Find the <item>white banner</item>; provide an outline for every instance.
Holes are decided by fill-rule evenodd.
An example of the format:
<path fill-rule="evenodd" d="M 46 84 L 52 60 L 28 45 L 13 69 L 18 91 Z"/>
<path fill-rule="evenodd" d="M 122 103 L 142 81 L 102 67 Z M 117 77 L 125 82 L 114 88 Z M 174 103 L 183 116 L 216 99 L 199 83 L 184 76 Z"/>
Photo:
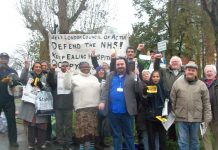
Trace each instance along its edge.
<path fill-rule="evenodd" d="M 129 38 L 127 34 L 120 35 L 114 34 L 51 34 L 49 35 L 49 39 L 50 59 L 52 64 L 57 64 L 60 68 L 62 60 L 63 61 L 67 61 L 69 62 L 71 67 L 75 70 L 77 70 L 80 62 L 85 61 L 89 62 L 91 66 L 91 52 L 94 48 L 95 49 L 98 60 L 99 65 L 101 65 L 103 61 L 104 62 L 110 63 L 110 61 L 111 53 L 115 50 L 117 54 L 117 56 L 125 56 L 125 51 L 126 49 L 129 45 Z"/>

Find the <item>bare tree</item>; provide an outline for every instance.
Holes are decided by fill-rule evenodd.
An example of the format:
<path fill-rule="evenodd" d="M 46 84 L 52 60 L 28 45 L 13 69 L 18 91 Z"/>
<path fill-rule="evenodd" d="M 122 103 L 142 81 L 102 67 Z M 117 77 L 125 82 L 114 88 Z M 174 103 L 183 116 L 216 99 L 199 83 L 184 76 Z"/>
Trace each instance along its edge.
<path fill-rule="evenodd" d="M 71 29 L 78 30 L 78 26 L 81 31 L 81 24 L 83 24 L 83 31 L 88 32 L 95 31 L 93 30 L 103 26 L 106 22 L 107 9 L 105 9 L 107 5 L 105 5 L 109 0 L 19 0 L 18 7 L 20 13 L 24 16 L 24 20 L 26 24 L 26 27 L 33 31 L 37 31 L 41 34 L 44 39 L 44 45 L 43 49 L 49 50 L 48 41 L 48 32 L 52 33 L 53 29 L 54 23 L 58 24 L 60 34 L 67 34 L 73 30 Z"/>
<path fill-rule="evenodd" d="M 32 35 L 28 41 L 27 40 L 25 44 L 19 46 L 19 48 L 15 50 L 16 55 L 12 55 L 10 61 L 10 65 L 16 70 L 20 70 L 22 69 L 24 65 L 24 61 L 26 60 L 30 61 L 30 63 L 31 67 L 33 63 L 37 61 L 39 61 L 39 56 L 40 42 L 42 39 L 42 37 L 36 32 L 32 32 Z"/>
<path fill-rule="evenodd" d="M 201 3 L 203 8 L 206 12 L 210 18 L 212 26 L 214 31 L 215 37 L 216 41 L 215 39 L 216 55 L 216 63 L 217 65 L 218 63 L 218 1 L 216 0 L 201 0 Z M 216 65 L 217 67 L 218 70 L 218 66 Z"/>

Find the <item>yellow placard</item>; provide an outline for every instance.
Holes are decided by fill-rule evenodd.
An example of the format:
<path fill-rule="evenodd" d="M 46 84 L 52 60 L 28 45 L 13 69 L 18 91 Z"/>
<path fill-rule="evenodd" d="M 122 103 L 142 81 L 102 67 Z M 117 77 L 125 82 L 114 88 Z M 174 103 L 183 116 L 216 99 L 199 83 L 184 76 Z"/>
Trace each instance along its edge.
<path fill-rule="evenodd" d="M 156 116 L 156 118 L 162 122 L 166 122 L 167 120 L 165 117 L 161 116 Z"/>
<path fill-rule="evenodd" d="M 147 86 L 147 93 L 157 93 L 157 86 L 155 85 L 151 86 Z"/>

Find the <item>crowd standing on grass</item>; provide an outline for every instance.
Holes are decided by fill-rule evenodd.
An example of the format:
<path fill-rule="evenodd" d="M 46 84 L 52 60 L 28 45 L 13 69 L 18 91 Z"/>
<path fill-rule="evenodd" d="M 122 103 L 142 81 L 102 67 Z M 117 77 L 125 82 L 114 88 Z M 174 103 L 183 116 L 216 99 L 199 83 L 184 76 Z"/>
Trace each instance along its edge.
<path fill-rule="evenodd" d="M 218 82 L 216 78 L 217 71 L 215 66 L 211 65 L 206 65 L 204 69 L 205 78 L 200 80 L 197 73 L 199 68 L 195 63 L 191 61 L 187 64 L 183 65 L 180 57 L 176 56 L 172 56 L 167 67 L 162 67 L 162 54 L 152 50 L 143 55 L 150 55 L 150 60 L 141 59 L 139 56 L 144 50 L 144 44 L 139 44 L 136 51 L 133 47 L 127 47 L 126 52 L 126 57 L 117 57 L 114 51 L 111 55 L 111 62 L 105 62 L 99 64 L 94 49 L 91 53 L 91 61 L 96 73 L 90 74 L 91 66 L 88 62 L 80 62 L 79 67 L 79 73 L 75 73 L 70 67 L 68 61 L 63 61 L 60 69 L 54 64 L 49 64 L 47 61 L 35 62 L 32 67 L 28 61 L 26 61 L 20 77 L 18 77 L 17 72 L 8 66 L 9 60 L 9 56 L 6 52 L 0 53 L 0 112 L 4 110 L 8 125 L 8 136 L 10 147 L 19 147 L 17 140 L 17 133 L 15 117 L 15 105 L 13 93 L 11 93 L 16 86 L 21 83 L 25 86 L 25 90 L 29 89 L 32 96 L 32 101 L 28 101 L 22 97 L 21 107 L 18 117 L 22 119 L 24 125 L 27 129 L 28 150 L 41 149 L 47 149 L 54 141 L 57 146 L 57 150 L 70 150 L 76 145 L 81 150 L 102 150 L 107 147 L 113 146 L 115 150 L 120 150 L 124 149 L 131 150 L 168 150 L 167 140 L 172 140 L 178 144 L 178 149 L 183 150 L 200 150 L 199 138 L 201 138 L 200 128 L 208 129 L 203 134 L 202 142 L 205 150 L 218 150 L 217 142 L 218 138 Z M 40 110 L 37 102 L 43 99 L 49 99 L 47 103 L 52 105 L 53 110 Z M 173 114 L 175 121 L 167 131 L 164 127 L 163 124 L 168 118 L 168 114 Z M 51 116 L 55 116 L 55 129 L 52 127 Z M 113 143 L 105 141 L 107 137 L 112 137 Z M 56 132 L 56 138 L 52 137 L 51 132 Z M 167 107 L 167 114 L 162 113 Z M 76 115 L 75 119 L 71 119 L 74 113 Z M 176 128 L 179 130 L 177 135 Z"/>

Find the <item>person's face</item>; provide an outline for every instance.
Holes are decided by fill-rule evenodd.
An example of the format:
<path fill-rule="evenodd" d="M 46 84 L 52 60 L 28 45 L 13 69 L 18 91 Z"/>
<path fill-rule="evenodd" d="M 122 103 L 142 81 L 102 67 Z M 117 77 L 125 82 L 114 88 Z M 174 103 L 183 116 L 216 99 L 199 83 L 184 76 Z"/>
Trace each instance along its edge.
<path fill-rule="evenodd" d="M 109 65 L 106 63 L 104 61 L 102 65 L 103 69 L 108 70 L 109 69 Z"/>
<path fill-rule="evenodd" d="M 134 50 L 135 49 L 128 49 L 126 53 L 127 59 L 133 59 L 135 55 Z"/>
<path fill-rule="evenodd" d="M 197 69 L 193 68 L 187 68 L 186 67 L 185 72 L 186 79 L 191 81 L 195 79 L 197 76 Z"/>
<path fill-rule="evenodd" d="M 142 77 L 143 81 L 149 81 L 150 77 L 150 73 L 149 72 L 145 72 L 145 74 L 144 72 Z"/>
<path fill-rule="evenodd" d="M 118 59 L 120 60 L 116 60 L 116 70 L 118 74 L 124 74 L 126 69 L 126 65 L 124 60 L 122 59 Z"/>
<path fill-rule="evenodd" d="M 61 67 L 61 71 L 64 72 L 66 72 L 68 67 L 69 67 L 69 64 L 67 63 L 62 63 Z"/>
<path fill-rule="evenodd" d="M 5 57 L 1 57 L 0 60 L 0 64 L 2 64 L 7 65 L 9 62 L 9 58 Z"/>
<path fill-rule="evenodd" d="M 158 84 L 160 81 L 160 76 L 158 72 L 154 72 L 152 76 L 152 81 L 154 84 Z"/>
<path fill-rule="evenodd" d="M 41 65 L 41 67 L 43 71 L 47 71 L 48 69 L 48 64 L 46 62 L 42 62 Z"/>
<path fill-rule="evenodd" d="M 90 72 L 90 65 L 86 63 L 85 63 L 81 65 L 80 70 L 82 73 L 87 74 Z"/>
<path fill-rule="evenodd" d="M 216 74 L 213 70 L 212 68 L 207 68 L 205 71 L 205 73 L 206 79 L 210 80 L 214 80 L 216 78 Z"/>
<path fill-rule="evenodd" d="M 172 58 L 171 62 L 171 66 L 170 64 L 172 70 L 179 70 L 181 67 L 180 60 L 179 62 L 178 58 Z"/>
<path fill-rule="evenodd" d="M 151 52 L 150 54 L 151 58 L 151 60 L 155 60 L 155 56 L 154 58 L 155 54 L 155 52 Z"/>
<path fill-rule="evenodd" d="M 36 74 L 40 74 L 42 72 L 41 65 L 38 63 L 36 63 L 33 68 L 33 70 Z"/>
<path fill-rule="evenodd" d="M 105 74 L 104 70 L 102 69 L 101 68 L 98 72 L 98 76 L 101 78 L 103 78 Z"/>

